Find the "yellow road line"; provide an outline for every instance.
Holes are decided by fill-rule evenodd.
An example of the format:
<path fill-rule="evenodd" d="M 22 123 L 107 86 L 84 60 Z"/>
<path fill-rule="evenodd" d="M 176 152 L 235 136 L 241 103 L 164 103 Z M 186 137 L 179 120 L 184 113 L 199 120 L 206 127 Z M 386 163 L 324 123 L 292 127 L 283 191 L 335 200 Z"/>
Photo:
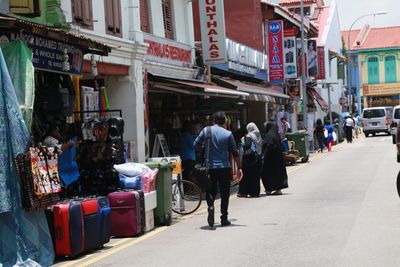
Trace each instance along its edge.
<path fill-rule="evenodd" d="M 102 259 L 134 245 L 150 238 L 167 229 L 168 228 L 167 226 L 163 226 L 163 227 L 158 228 L 149 233 L 138 238 L 128 243 L 106 252 L 83 263 L 79 265 L 80 267 L 87 266 L 96 262 L 97 262 Z"/>
<path fill-rule="evenodd" d="M 87 260 L 97 255 L 94 253 L 91 254 L 88 254 L 84 256 L 81 258 L 74 260 L 67 260 L 69 261 L 65 263 L 61 265 L 59 266 L 61 267 L 65 267 L 74 265 L 78 263 L 79 262 Z M 115 248 L 119 245 L 124 244 L 122 243 L 126 243 L 131 240 L 133 239 L 131 238 L 125 238 L 118 241 L 112 243 L 111 246 L 109 246 L 107 247 L 111 247 L 111 249 Z M 100 253 L 102 252 L 100 251 L 99 251 Z"/>

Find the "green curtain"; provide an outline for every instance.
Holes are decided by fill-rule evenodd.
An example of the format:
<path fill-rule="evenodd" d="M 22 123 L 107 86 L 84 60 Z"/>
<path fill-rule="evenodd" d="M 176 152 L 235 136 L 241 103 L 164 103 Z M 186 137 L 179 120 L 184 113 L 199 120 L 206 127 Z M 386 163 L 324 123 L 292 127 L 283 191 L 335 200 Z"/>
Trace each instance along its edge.
<path fill-rule="evenodd" d="M 35 91 L 34 76 L 34 69 L 32 61 L 32 53 L 25 43 L 18 41 L 0 44 L 6 63 L 12 81 L 23 118 L 28 129 L 30 132 L 32 121 L 32 117 Z"/>

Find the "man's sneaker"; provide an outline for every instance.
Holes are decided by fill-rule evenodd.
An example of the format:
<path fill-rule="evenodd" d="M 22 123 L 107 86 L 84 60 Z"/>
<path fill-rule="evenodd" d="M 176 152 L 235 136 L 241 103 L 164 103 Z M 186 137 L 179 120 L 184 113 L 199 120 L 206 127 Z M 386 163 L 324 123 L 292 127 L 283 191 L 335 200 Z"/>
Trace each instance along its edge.
<path fill-rule="evenodd" d="M 208 214 L 207 221 L 209 226 L 212 227 L 214 226 L 214 207 L 212 206 L 210 207 L 208 207 Z"/>
<path fill-rule="evenodd" d="M 226 226 L 231 225 L 231 222 L 227 219 L 222 219 L 221 222 L 221 226 Z"/>

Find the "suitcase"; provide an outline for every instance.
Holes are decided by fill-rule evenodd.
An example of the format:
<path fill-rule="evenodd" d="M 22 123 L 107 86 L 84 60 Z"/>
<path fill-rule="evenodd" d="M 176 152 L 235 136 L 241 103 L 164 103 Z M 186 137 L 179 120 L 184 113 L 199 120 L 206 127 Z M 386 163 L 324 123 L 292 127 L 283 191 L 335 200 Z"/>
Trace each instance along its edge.
<path fill-rule="evenodd" d="M 141 229 L 140 233 L 143 234 L 145 233 L 146 223 L 146 216 L 145 205 L 145 201 L 144 192 L 142 191 L 136 191 L 139 193 L 140 203 L 140 211 L 139 209 L 140 215 L 140 225 Z"/>
<path fill-rule="evenodd" d="M 54 236 L 55 251 L 57 256 L 64 256 L 73 257 L 80 254 L 84 251 L 84 239 L 83 212 L 82 207 L 80 202 L 76 201 L 68 201 L 70 202 L 59 203 L 54 205 L 52 211 L 53 215 L 53 219 L 52 223 L 54 226 L 53 230 Z"/>
<path fill-rule="evenodd" d="M 84 233 L 84 252 L 88 252 L 98 248 L 102 246 L 100 239 L 100 231 L 99 208 L 99 204 L 97 198 L 90 198 L 86 199 L 80 200 L 81 201 L 83 217 Z"/>
<path fill-rule="evenodd" d="M 143 223 L 145 223 L 145 218 L 143 218 L 142 212 L 144 212 L 144 194 L 140 191 L 119 191 L 108 194 L 108 198 L 110 203 L 111 213 L 111 235 L 118 237 L 125 237 L 136 236 L 140 234 L 144 231 Z"/>
<path fill-rule="evenodd" d="M 102 246 L 110 241 L 111 231 L 111 211 L 108 198 L 106 197 L 99 197 L 98 199 L 99 211 L 100 231 L 100 246 Z"/>

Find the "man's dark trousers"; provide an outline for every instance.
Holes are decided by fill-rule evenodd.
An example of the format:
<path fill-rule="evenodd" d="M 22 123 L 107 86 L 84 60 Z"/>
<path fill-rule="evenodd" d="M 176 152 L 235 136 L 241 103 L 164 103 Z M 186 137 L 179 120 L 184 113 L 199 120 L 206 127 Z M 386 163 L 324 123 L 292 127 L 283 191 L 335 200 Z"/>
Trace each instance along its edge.
<path fill-rule="evenodd" d="M 210 169 L 211 184 L 211 188 L 207 191 L 206 198 L 208 206 L 209 207 L 214 205 L 215 198 L 217 193 L 217 189 L 219 188 L 220 195 L 221 199 L 221 219 L 228 219 L 228 209 L 230 192 L 231 168 L 221 168 L 219 169 Z"/>

